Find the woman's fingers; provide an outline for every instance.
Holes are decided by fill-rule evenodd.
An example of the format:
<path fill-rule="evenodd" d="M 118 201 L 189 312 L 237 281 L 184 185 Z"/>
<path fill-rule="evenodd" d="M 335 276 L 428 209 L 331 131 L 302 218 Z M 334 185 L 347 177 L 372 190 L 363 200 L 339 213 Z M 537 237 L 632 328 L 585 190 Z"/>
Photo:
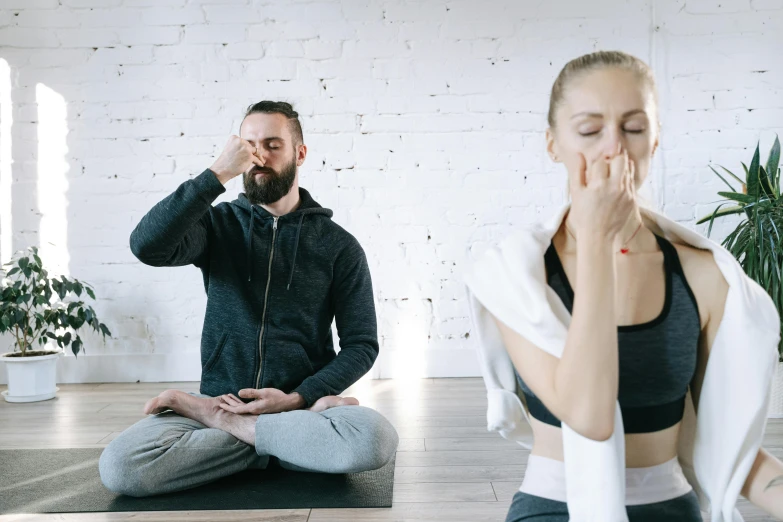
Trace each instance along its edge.
<path fill-rule="evenodd" d="M 623 152 L 615 156 L 610 160 L 609 167 L 609 177 L 614 186 L 621 186 L 625 175 L 627 174 L 627 151 L 624 150 Z"/>
<path fill-rule="evenodd" d="M 604 181 L 609 178 L 610 172 L 610 165 L 605 159 L 601 158 L 592 163 L 589 170 L 588 178 L 587 182 L 589 183 Z"/>
<path fill-rule="evenodd" d="M 585 157 L 582 153 L 578 153 L 577 159 L 576 170 L 573 175 L 570 176 L 570 184 L 572 193 L 587 186 L 587 166 Z"/>

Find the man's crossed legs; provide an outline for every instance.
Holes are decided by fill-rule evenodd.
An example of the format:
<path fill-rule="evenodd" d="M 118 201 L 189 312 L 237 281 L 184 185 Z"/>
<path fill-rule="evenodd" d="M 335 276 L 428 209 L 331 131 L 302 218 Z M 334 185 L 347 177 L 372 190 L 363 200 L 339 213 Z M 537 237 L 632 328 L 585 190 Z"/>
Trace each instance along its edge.
<path fill-rule="evenodd" d="M 271 456 L 277 457 L 282 467 L 288 469 L 329 473 L 350 473 L 380 468 L 394 456 L 399 440 L 395 428 L 381 415 L 372 409 L 356 405 L 356 400 L 326 397 L 314 404 L 312 409 L 260 415 L 236 415 L 220 408 L 221 399 L 193 395 L 175 390 L 168 390 L 146 403 L 145 412 L 151 413 L 172 410 L 145 418 L 124 431 L 106 447 L 99 460 L 100 476 L 105 486 L 114 492 L 134 496 L 147 496 L 192 488 L 247 469 L 265 469 Z"/>

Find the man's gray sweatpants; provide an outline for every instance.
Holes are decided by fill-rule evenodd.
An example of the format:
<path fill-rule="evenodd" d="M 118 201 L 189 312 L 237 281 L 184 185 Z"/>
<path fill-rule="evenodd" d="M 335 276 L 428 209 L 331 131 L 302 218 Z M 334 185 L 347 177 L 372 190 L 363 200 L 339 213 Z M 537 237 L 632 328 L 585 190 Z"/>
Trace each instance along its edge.
<path fill-rule="evenodd" d="M 170 412 L 150 416 L 136 423 L 116 437 L 104 450 L 99 461 L 100 476 L 105 486 L 113 492 L 138 497 L 166 493 L 195 487 L 247 469 L 265 469 L 271 456 L 277 457 L 282 467 L 288 469 L 329 473 L 352 473 L 380 468 L 394 456 L 399 440 L 395 429 L 380 413 L 362 406 L 338 406 L 319 413 L 303 410 L 257 416 L 255 448 L 221 430 L 209 428 L 198 422 Z"/>

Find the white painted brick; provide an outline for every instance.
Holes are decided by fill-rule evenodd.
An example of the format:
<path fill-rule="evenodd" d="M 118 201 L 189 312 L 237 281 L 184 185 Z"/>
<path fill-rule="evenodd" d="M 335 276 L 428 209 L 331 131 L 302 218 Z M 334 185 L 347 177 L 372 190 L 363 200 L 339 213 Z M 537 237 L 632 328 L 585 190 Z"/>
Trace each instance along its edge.
<path fill-rule="evenodd" d="M 136 46 L 128 48 L 128 47 L 103 48 L 99 48 L 92 52 L 89 61 L 91 63 L 103 65 L 113 65 L 148 64 L 153 62 L 153 48 L 150 46 Z"/>
<path fill-rule="evenodd" d="M 183 66 L 171 65 L 134 65 L 136 64 L 126 65 L 120 64 L 115 69 L 119 77 L 131 81 L 151 81 L 182 77 L 183 71 Z"/>
<path fill-rule="evenodd" d="M 230 121 L 223 121 L 219 123 L 215 122 L 214 118 L 191 118 L 182 120 L 181 125 L 182 130 L 185 136 L 193 136 L 197 137 L 206 136 L 228 136 L 234 131 L 234 127 Z"/>
<path fill-rule="evenodd" d="M 351 61 L 335 60 L 321 60 L 312 62 L 303 67 L 307 74 L 310 78 L 325 79 L 338 79 L 348 81 L 355 79 L 368 78 L 372 76 L 373 66 L 371 60 L 364 60 L 359 59 Z"/>
<path fill-rule="evenodd" d="M 242 70 L 241 74 L 243 78 L 251 80 L 257 79 L 268 80 L 287 80 L 296 79 L 297 73 L 296 62 L 292 60 L 279 58 L 266 58 L 259 61 L 242 64 Z"/>
<path fill-rule="evenodd" d="M 80 10 L 78 16 L 80 25 L 90 27 L 134 27 L 139 25 L 142 21 L 142 10 L 138 9 L 119 8 L 115 7 L 114 8 L 94 9 Z"/>
<path fill-rule="evenodd" d="M 102 47 L 118 45 L 120 43 L 120 39 L 116 31 L 107 29 L 96 29 L 75 28 L 71 29 L 59 29 L 54 32 L 60 41 L 62 47 Z"/>
<path fill-rule="evenodd" d="M 0 47 L 39 48 L 50 48 L 59 46 L 60 41 L 56 34 L 48 30 L 13 27 L 0 27 Z"/>
<path fill-rule="evenodd" d="M 183 123 L 175 120 L 140 120 L 134 121 L 116 120 L 109 123 L 97 123 L 91 122 L 90 125 L 86 125 L 78 131 L 82 137 L 95 139 L 108 137 L 111 138 L 135 138 L 140 139 L 161 136 L 178 136 L 182 133 Z"/>
<path fill-rule="evenodd" d="M 319 31 L 318 27 L 314 25 L 279 22 L 276 19 L 275 22 L 267 21 L 263 23 L 253 24 L 247 26 L 247 40 L 253 42 L 265 42 L 278 41 L 286 39 L 291 40 L 303 40 L 324 37 Z"/>
<path fill-rule="evenodd" d="M 200 63 L 208 61 L 219 61 L 222 46 L 213 44 L 181 44 L 179 45 L 157 45 L 153 47 L 154 62 L 162 64 L 175 64 L 192 62 L 196 63 Z"/>
<path fill-rule="evenodd" d="M 339 41 L 325 41 L 318 39 L 310 39 L 303 43 L 306 56 L 311 60 L 319 60 L 332 58 L 336 58 L 342 55 L 343 44 Z"/>
<path fill-rule="evenodd" d="M 350 59 L 361 58 L 403 58 L 412 54 L 405 42 L 387 41 L 389 42 L 382 41 L 369 45 L 361 41 L 346 41 L 342 47 L 343 51 L 342 55 L 346 58 Z"/>
<path fill-rule="evenodd" d="M 155 8 L 142 10 L 142 20 L 145 25 L 150 25 L 154 26 L 163 25 L 176 25 L 201 24 L 205 22 L 205 16 L 203 10 L 196 8 L 189 8 L 185 9 L 173 7 L 157 7 Z"/>
<path fill-rule="evenodd" d="M 127 7 L 171 7 L 184 6 L 187 2 L 187 0 L 124 0 L 123 5 Z"/>
<path fill-rule="evenodd" d="M 235 7 L 227 8 L 221 5 L 204 5 L 203 10 L 206 16 L 206 22 L 210 24 L 242 24 L 259 23 L 265 20 L 266 16 L 264 15 L 265 9 L 262 7 L 251 5 L 244 7 Z"/>
<path fill-rule="evenodd" d="M 242 5 L 250 4 L 249 0 L 189 0 L 189 3 L 196 5 L 221 4 Z"/>
<path fill-rule="evenodd" d="M 30 55 L 29 65 L 33 67 L 47 67 L 76 66 L 81 65 L 87 62 L 93 54 L 93 51 L 88 49 L 58 49 L 43 53 L 35 53 Z M 5 51 L 3 54 L 6 55 Z"/>
<path fill-rule="evenodd" d="M 15 9 L 19 10 L 26 9 L 34 10 L 51 9 L 57 9 L 60 5 L 59 0 L 4 0 L 2 5 L 3 9 Z"/>
<path fill-rule="evenodd" d="M 751 0 L 686 0 L 685 5 L 686 12 L 696 14 L 731 13 L 746 11 L 750 10 L 751 4 Z"/>
<path fill-rule="evenodd" d="M 205 24 L 203 25 L 192 25 L 185 27 L 183 42 L 187 44 L 216 43 L 235 43 L 245 40 L 246 26 L 241 24 L 226 25 L 222 24 L 217 25 Z"/>
<path fill-rule="evenodd" d="M 265 54 L 270 57 L 293 58 L 304 58 L 305 54 L 304 47 L 301 41 L 281 41 L 277 42 L 271 42 L 267 45 Z"/>
<path fill-rule="evenodd" d="M 342 38 L 348 40 L 356 40 L 366 42 L 392 41 L 397 40 L 400 36 L 400 30 L 396 26 L 382 22 L 370 23 L 360 24 L 355 26 L 355 34 Z"/>
<path fill-rule="evenodd" d="M 21 10 L 14 18 L 15 24 L 20 27 L 74 27 L 79 25 L 81 17 L 69 9 L 63 8 L 49 10 Z M 10 14 L 10 10 L 5 12 Z"/>
<path fill-rule="evenodd" d="M 758 11 L 768 10 L 773 11 L 783 10 L 783 0 L 751 0 L 751 5 L 753 10 Z"/>
<path fill-rule="evenodd" d="M 224 51 L 225 55 L 228 60 L 255 60 L 263 58 L 265 53 L 264 46 L 260 43 L 231 43 L 224 47 Z"/>
<path fill-rule="evenodd" d="M 384 20 L 384 5 L 380 2 L 368 2 L 365 0 L 342 0 L 342 13 L 345 19 L 349 21 L 359 22 L 380 21 Z"/>
<path fill-rule="evenodd" d="M 119 37 L 121 45 L 157 45 L 164 46 L 179 43 L 181 37 L 179 28 L 173 27 L 146 27 L 142 26 L 129 29 L 119 28 L 115 31 Z"/>

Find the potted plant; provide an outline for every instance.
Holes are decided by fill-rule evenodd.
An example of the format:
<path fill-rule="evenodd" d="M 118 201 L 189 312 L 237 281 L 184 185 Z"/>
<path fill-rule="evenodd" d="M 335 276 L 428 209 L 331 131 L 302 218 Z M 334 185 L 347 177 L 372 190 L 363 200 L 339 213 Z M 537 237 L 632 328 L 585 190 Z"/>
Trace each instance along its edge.
<path fill-rule="evenodd" d="M 746 274 L 763 287 L 772 298 L 780 315 L 783 316 L 783 219 L 783 198 L 779 163 L 781 150 L 780 142 L 777 136 L 764 166 L 760 161 L 759 145 L 757 145 L 749 166 L 742 163 L 745 175 L 744 180 L 722 166 L 725 177 L 711 166 L 712 170 L 731 190 L 717 193 L 725 199 L 711 214 L 700 219 L 697 224 L 709 222 L 708 233 L 709 237 L 715 218 L 741 213 L 743 219 L 721 244 L 729 250 L 740 263 Z M 783 339 L 778 347 L 780 358 L 773 386 L 770 416 L 783 418 Z M 727 178 L 737 182 L 739 190 L 732 185 Z"/>
<path fill-rule="evenodd" d="M 13 339 L 13 350 L 0 356 L 7 369 L 8 387 L 2 394 L 7 402 L 29 402 L 46 400 L 54 397 L 58 389 L 56 385 L 56 360 L 68 346 L 76 357 L 84 347 L 83 342 L 77 332 L 86 325 L 106 337 L 111 335 L 105 324 L 99 322 L 94 310 L 80 299 L 83 293 L 95 300 L 95 295 L 91 287 L 74 279 L 69 279 L 63 276 L 50 278 L 41 261 L 36 248 L 32 247 L 25 251 L 17 253 L 16 258 L 3 266 L 12 267 L 6 272 L 0 271 L 0 292 L 0 334 L 8 333 Z M 56 347 L 49 348 L 45 345 L 55 343 Z"/>

